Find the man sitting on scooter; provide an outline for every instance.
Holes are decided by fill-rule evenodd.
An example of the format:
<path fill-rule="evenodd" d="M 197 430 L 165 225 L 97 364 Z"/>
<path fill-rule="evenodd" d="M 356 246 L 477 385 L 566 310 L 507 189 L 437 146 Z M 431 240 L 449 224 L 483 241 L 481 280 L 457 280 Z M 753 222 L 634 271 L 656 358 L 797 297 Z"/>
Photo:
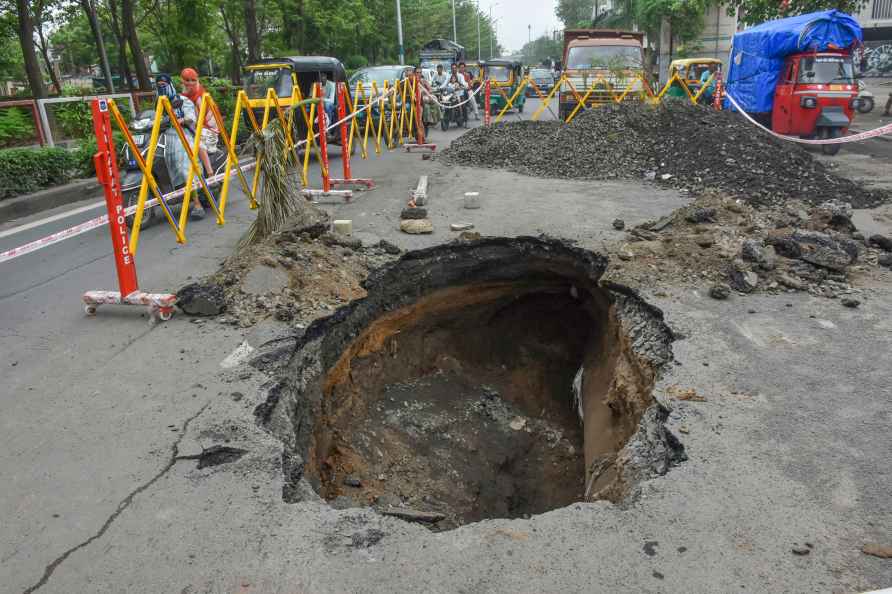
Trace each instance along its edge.
<path fill-rule="evenodd" d="M 448 78 L 444 71 L 444 68 L 442 64 L 437 65 L 436 73 L 433 78 L 433 85 L 435 90 L 439 90 L 445 87 L 448 82 Z"/>

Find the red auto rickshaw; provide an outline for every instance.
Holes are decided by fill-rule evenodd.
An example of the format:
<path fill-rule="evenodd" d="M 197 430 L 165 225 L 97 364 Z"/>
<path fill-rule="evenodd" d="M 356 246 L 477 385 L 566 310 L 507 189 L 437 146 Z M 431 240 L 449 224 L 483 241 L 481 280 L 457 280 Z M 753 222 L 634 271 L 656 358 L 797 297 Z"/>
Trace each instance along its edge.
<path fill-rule="evenodd" d="M 843 136 L 849 128 L 859 101 L 857 84 L 854 78 L 854 68 L 852 54 L 842 50 L 829 50 L 825 51 L 793 54 L 787 57 L 775 88 L 773 106 L 771 114 L 771 129 L 777 133 L 811 138 L 828 139 Z M 822 151 L 828 155 L 834 155 L 840 150 L 841 144 L 823 144 Z"/>

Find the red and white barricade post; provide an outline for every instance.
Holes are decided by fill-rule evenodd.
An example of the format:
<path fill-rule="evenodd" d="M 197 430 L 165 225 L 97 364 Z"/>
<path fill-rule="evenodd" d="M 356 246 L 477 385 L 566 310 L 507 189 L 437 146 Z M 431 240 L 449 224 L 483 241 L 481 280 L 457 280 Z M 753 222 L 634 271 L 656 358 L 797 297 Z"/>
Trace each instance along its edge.
<path fill-rule="evenodd" d="M 346 119 L 347 113 L 347 95 L 348 91 L 345 83 L 338 83 L 338 118 L 340 122 L 341 146 L 341 155 L 343 167 L 343 179 L 329 179 L 332 186 L 353 186 L 357 189 L 373 189 L 375 186 L 373 179 L 353 178 L 351 172 L 351 154 L 352 150 L 351 121 Z M 371 117 L 370 114 L 366 117 Z"/>
<path fill-rule="evenodd" d="M 349 202 L 352 197 L 352 190 L 332 190 L 329 167 L 327 133 L 327 122 L 326 111 L 324 105 L 324 99 L 318 103 L 317 117 L 318 141 L 320 165 L 322 181 L 322 189 L 302 189 L 301 194 L 315 202 L 320 198 L 334 197 L 339 196 L 343 197 L 345 202 Z M 323 98 L 323 89 L 320 83 L 315 83 L 316 97 Z"/>
<path fill-rule="evenodd" d="M 491 112 L 490 108 L 491 94 L 490 80 L 486 79 L 485 83 L 484 94 L 484 125 L 488 127 L 491 123 Z"/>
<path fill-rule="evenodd" d="M 108 304 L 137 305 L 146 306 L 152 317 L 167 321 L 172 316 L 176 299 L 176 295 L 146 293 L 139 290 L 134 257 L 130 251 L 129 240 L 120 182 L 120 178 L 112 132 L 108 101 L 104 99 L 93 99 L 92 112 L 98 150 L 93 159 L 99 183 L 103 186 L 108 215 L 108 221 L 114 252 L 119 291 L 94 290 L 86 292 L 83 296 L 86 314 L 93 315 L 99 305 Z"/>
<path fill-rule="evenodd" d="M 724 86 L 723 81 L 722 74 L 721 70 L 717 70 L 715 74 L 716 80 L 716 84 L 714 96 L 713 101 L 713 107 L 717 110 L 721 110 L 724 93 Z"/>
<path fill-rule="evenodd" d="M 419 81 L 417 77 L 413 77 L 413 99 L 415 107 L 415 111 L 416 143 L 408 143 L 404 145 L 407 152 L 411 152 L 414 149 L 428 150 L 432 152 L 436 151 L 436 144 L 427 143 L 425 139 L 423 116 L 423 106 L 422 89 Z"/>

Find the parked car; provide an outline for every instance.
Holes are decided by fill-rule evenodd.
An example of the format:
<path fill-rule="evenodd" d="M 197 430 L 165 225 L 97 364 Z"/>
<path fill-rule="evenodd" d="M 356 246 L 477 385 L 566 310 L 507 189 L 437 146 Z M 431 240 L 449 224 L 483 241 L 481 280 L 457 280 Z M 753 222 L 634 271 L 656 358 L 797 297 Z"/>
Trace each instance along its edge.
<path fill-rule="evenodd" d="M 396 82 L 405 79 L 413 72 L 413 66 L 389 65 L 382 65 L 363 68 L 355 72 L 349 79 L 349 87 L 351 92 L 351 96 L 356 100 L 359 83 L 362 83 L 362 88 L 366 97 L 369 97 L 372 90 L 372 83 L 374 83 L 380 93 L 383 89 L 386 82 L 389 89 Z"/>
<path fill-rule="evenodd" d="M 539 68 L 532 68 L 529 74 L 535 84 L 543 94 L 547 94 L 554 87 L 555 81 L 551 71 L 549 69 Z M 531 86 L 527 86 L 526 93 L 528 97 L 536 96 L 536 90 Z"/>

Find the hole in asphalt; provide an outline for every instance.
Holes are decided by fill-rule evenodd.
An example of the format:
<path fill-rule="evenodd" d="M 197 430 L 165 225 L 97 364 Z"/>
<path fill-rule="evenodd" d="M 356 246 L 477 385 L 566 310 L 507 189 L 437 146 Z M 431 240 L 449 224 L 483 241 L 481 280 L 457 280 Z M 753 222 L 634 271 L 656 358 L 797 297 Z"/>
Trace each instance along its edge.
<path fill-rule="evenodd" d="M 630 293 L 620 293 L 597 284 L 607 261 L 595 254 L 551 240 L 520 238 L 443 246 L 408 255 L 368 282 L 369 296 L 310 327 L 287 368 L 286 386 L 257 410 L 259 419 L 286 442 L 286 500 L 300 500 L 297 482 L 303 480 L 335 507 L 373 506 L 381 512 L 424 523 L 439 531 L 486 518 L 525 518 L 580 501 L 602 498 L 621 500 L 638 474 L 636 464 L 665 470 L 681 447 L 661 427 L 666 415 L 650 414 L 642 437 L 642 420 L 655 405 L 651 392 L 658 367 L 668 359 L 671 333 L 655 310 Z M 636 461 L 620 452 L 635 435 L 644 443 Z"/>

